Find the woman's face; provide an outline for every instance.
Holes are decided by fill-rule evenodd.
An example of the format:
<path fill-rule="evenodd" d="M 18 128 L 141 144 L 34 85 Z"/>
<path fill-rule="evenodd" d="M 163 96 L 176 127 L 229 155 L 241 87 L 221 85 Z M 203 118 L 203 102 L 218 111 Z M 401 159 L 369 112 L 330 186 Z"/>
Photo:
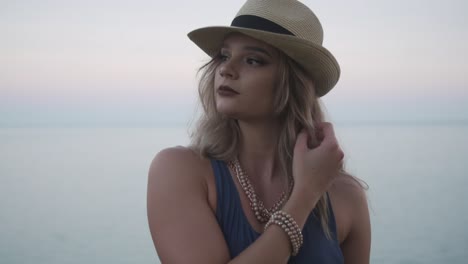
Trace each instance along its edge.
<path fill-rule="evenodd" d="M 216 69 L 214 84 L 215 99 L 217 111 L 230 117 L 247 121 L 254 120 L 271 119 L 274 113 L 273 109 L 274 91 L 277 78 L 279 56 L 277 50 L 270 46 L 262 42 L 241 34 L 233 34 L 226 38 L 220 52 L 219 64 Z"/>

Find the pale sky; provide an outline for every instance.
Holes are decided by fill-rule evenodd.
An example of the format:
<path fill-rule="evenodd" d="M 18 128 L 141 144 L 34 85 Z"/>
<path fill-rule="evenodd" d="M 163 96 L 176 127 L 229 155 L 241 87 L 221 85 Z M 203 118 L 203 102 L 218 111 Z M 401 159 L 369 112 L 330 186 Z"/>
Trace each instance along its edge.
<path fill-rule="evenodd" d="M 89 1 L 64 1 L 0 0 L 0 126 L 61 125 L 151 125 L 186 124 L 192 116 L 196 99 L 196 69 L 208 58 L 185 35 L 197 27 L 216 25 L 229 25 L 244 1 L 185 0 L 177 1 Z M 402 1 L 366 0 L 344 1 L 302 1 L 312 9 L 321 21 L 325 33 L 324 46 L 334 54 L 341 66 L 342 74 L 338 85 L 323 99 L 332 121 L 348 123 L 358 122 L 415 121 L 468 121 L 468 23 L 467 18 L 468 2 L 461 0 L 434 1 L 413 0 Z"/>

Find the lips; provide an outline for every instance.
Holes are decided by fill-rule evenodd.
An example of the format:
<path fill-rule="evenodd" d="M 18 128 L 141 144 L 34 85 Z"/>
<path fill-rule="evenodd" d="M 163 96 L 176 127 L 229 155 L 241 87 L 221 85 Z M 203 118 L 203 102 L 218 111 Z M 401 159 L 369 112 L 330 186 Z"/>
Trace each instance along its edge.
<path fill-rule="evenodd" d="M 220 87 L 219 85 L 218 91 L 223 92 L 225 92 L 238 94 L 240 93 L 230 87 L 225 85 L 221 85 Z"/>

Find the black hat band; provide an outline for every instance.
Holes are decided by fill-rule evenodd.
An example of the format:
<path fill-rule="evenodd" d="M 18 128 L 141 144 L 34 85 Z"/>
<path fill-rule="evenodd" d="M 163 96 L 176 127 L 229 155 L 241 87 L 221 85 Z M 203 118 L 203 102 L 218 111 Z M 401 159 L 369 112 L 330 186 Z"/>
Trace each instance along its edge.
<path fill-rule="evenodd" d="M 232 21 L 231 26 L 238 27 L 247 28 L 265 31 L 281 34 L 294 36 L 294 34 L 288 30 L 277 24 L 267 19 L 260 17 L 252 15 L 242 15 L 237 17 Z"/>

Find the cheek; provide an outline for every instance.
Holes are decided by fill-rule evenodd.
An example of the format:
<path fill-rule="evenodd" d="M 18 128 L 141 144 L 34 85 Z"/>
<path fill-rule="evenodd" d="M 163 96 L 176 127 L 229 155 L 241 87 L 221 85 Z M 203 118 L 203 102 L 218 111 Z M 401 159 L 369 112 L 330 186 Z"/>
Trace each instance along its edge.
<path fill-rule="evenodd" d="M 276 85 L 275 81 L 275 77 L 270 74 L 269 75 L 256 77 L 255 82 L 255 87 L 256 98 L 263 100 L 261 101 L 269 100 L 273 100 L 275 89 L 275 85 Z"/>
<path fill-rule="evenodd" d="M 274 105 L 274 90 L 275 92 L 274 86 L 275 84 L 269 79 L 259 79 L 259 81 L 254 84 L 255 89 L 252 89 L 252 93 L 250 93 L 249 100 L 249 105 L 253 108 L 260 112 L 269 113 L 273 111 Z"/>
<path fill-rule="evenodd" d="M 215 89 L 218 85 L 220 80 L 218 79 L 220 79 L 218 75 L 219 74 L 215 74 L 214 76 L 214 80 L 213 85 L 214 83 L 214 87 Z"/>

